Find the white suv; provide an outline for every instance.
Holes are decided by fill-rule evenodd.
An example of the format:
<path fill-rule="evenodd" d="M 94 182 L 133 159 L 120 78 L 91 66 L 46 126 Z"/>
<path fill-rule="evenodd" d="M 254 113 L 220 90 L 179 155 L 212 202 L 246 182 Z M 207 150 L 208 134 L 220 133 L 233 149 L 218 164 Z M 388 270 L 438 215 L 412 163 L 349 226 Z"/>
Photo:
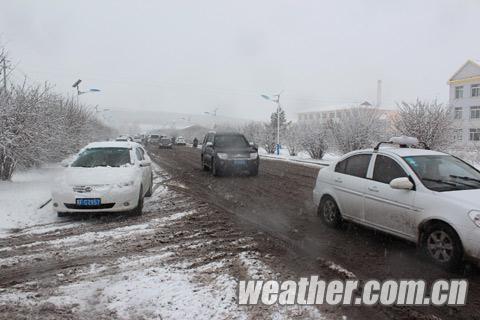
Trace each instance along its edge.
<path fill-rule="evenodd" d="M 416 243 L 422 248 L 427 256 L 436 263 L 448 269 L 456 269 L 464 259 L 479 261 L 480 257 L 480 172 L 468 164 L 453 156 L 445 153 L 408 147 L 403 143 L 400 147 L 379 148 L 380 144 L 374 149 L 355 151 L 347 154 L 327 168 L 320 170 L 313 193 L 315 204 L 318 208 L 318 213 L 329 227 L 338 227 L 344 219 L 383 231 Z"/>

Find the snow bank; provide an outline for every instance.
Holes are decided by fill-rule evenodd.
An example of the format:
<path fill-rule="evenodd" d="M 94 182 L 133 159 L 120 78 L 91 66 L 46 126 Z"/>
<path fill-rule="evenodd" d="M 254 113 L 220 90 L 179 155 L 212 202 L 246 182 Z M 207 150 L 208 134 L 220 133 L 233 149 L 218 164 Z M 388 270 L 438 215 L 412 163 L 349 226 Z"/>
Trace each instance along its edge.
<path fill-rule="evenodd" d="M 296 156 L 291 156 L 287 149 L 281 149 L 279 155 L 273 154 L 268 154 L 265 149 L 259 147 L 259 155 L 264 158 L 288 161 L 299 163 L 311 164 L 318 165 L 327 166 L 338 159 L 340 156 L 330 153 L 326 153 L 321 160 L 316 159 L 312 159 L 308 153 L 304 151 L 299 152 Z"/>
<path fill-rule="evenodd" d="M 53 185 L 53 181 L 58 173 L 64 168 L 52 165 L 51 166 L 15 173 L 12 178 L 11 182 L 0 181 L 0 236 L 4 235 L 10 231 L 38 224 L 45 224 L 57 221 L 59 220 L 52 210 L 51 204 L 47 204 L 44 208 L 40 209 L 40 206 L 47 202 L 51 197 L 51 189 Z"/>

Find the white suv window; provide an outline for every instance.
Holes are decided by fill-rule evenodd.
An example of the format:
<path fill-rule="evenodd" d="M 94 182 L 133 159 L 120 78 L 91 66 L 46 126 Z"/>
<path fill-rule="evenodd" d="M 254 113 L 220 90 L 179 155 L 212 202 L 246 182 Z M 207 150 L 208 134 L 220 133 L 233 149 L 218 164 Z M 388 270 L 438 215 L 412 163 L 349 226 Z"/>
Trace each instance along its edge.
<path fill-rule="evenodd" d="M 389 184 L 393 179 L 401 177 L 407 177 L 406 173 L 396 161 L 386 156 L 381 155 L 377 155 L 374 166 L 373 176 L 372 179 L 379 182 Z"/>
<path fill-rule="evenodd" d="M 138 160 L 139 161 L 143 161 L 144 159 L 143 155 L 139 148 L 136 148 L 136 156 Z"/>
<path fill-rule="evenodd" d="M 358 177 L 365 178 L 367 173 L 371 157 L 371 154 L 361 154 L 357 155 L 354 155 L 347 158 L 338 163 L 335 168 L 335 171 L 341 173 Z"/>

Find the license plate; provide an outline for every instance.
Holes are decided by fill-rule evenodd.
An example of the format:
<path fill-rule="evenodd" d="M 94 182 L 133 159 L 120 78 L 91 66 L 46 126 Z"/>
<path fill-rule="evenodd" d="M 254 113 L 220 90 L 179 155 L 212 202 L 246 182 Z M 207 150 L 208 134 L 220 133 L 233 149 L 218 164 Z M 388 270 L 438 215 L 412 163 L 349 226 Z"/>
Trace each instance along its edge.
<path fill-rule="evenodd" d="M 245 160 L 234 160 L 234 164 L 240 166 L 245 166 L 247 163 L 247 161 Z"/>
<path fill-rule="evenodd" d="M 79 199 L 76 199 L 76 205 L 83 206 L 99 206 L 101 203 L 101 199 L 97 198 L 83 198 Z"/>

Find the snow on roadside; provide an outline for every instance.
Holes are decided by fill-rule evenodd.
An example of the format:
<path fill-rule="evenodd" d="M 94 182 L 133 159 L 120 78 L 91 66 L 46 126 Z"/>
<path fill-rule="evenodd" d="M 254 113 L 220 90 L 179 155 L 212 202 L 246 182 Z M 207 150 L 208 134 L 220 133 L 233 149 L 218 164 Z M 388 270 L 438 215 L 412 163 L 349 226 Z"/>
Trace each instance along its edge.
<path fill-rule="evenodd" d="M 13 229 L 20 229 L 39 224 L 46 224 L 58 221 L 57 215 L 53 214 L 51 204 L 47 204 L 42 210 L 38 208 L 51 198 L 51 189 L 54 178 L 63 168 L 52 165 L 51 166 L 15 173 L 10 182 L 4 181 L 0 182 L 0 237 L 4 237 L 7 233 Z"/>
<path fill-rule="evenodd" d="M 194 278 L 209 268 L 185 269 L 177 268 L 173 265 L 162 264 L 161 260 L 156 262 L 149 257 L 152 264 L 144 261 L 131 260 L 119 262 L 118 266 L 121 271 L 114 274 L 98 275 L 93 278 L 87 278 L 77 283 L 60 287 L 58 293 L 46 300 L 58 306 L 72 307 L 74 312 L 77 311 L 82 314 L 89 314 L 93 307 L 94 314 L 108 314 L 120 319 L 142 318 L 149 319 L 222 319 L 229 318 L 246 319 L 247 315 L 236 304 L 236 282 L 234 278 L 226 274 L 220 274 L 208 283 L 198 283 Z M 223 267 L 221 263 L 216 269 Z M 97 269 L 101 271 L 107 269 Z"/>
<path fill-rule="evenodd" d="M 238 306 L 237 301 L 237 279 L 231 273 L 229 268 L 235 260 L 244 270 L 248 279 L 275 279 L 274 271 L 261 260 L 258 251 L 244 251 L 234 256 L 203 264 L 175 263 L 175 245 L 165 248 L 156 255 L 128 257 L 122 257 L 107 264 L 95 263 L 76 271 L 72 279 L 48 295 L 40 294 L 40 299 L 35 302 L 27 298 L 35 295 L 35 292 L 26 292 L 22 290 L 10 291 L 0 296 L 0 303 L 24 304 L 28 303 L 42 305 L 53 304 L 54 308 L 71 310 L 73 314 L 95 318 L 100 315 L 118 319 L 245 319 L 251 318 L 251 311 L 257 315 L 261 314 L 273 319 L 289 319 L 298 317 L 308 319 L 325 319 L 316 307 L 295 305 L 287 306 Z M 64 278 L 65 274 L 58 274 L 57 277 Z"/>
<path fill-rule="evenodd" d="M 273 154 L 268 154 L 265 149 L 259 147 L 259 153 L 260 157 L 277 160 L 288 161 L 292 162 L 299 163 L 318 165 L 327 166 L 331 163 L 339 158 L 339 156 L 331 153 L 326 153 L 321 160 L 312 159 L 308 153 L 303 151 L 299 152 L 296 156 L 291 156 L 287 149 L 281 149 L 279 155 Z"/>

